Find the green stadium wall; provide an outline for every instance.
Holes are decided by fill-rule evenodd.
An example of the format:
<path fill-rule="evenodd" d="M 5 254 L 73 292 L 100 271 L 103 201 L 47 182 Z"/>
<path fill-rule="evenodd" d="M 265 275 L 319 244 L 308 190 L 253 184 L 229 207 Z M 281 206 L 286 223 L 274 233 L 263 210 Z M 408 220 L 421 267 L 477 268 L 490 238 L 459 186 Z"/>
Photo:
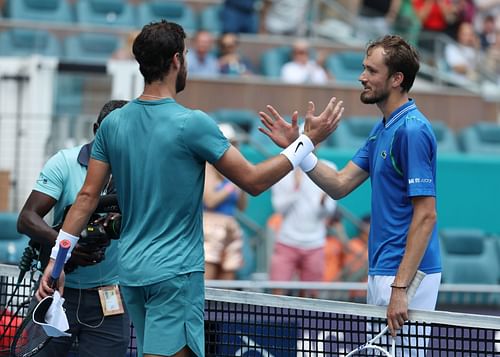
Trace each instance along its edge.
<path fill-rule="evenodd" d="M 477 228 L 492 234 L 500 234 L 499 214 L 500 210 L 500 156 L 485 156 L 466 154 L 438 154 L 437 183 L 438 201 L 438 228 Z M 371 188 L 368 180 L 363 185 L 346 197 L 340 200 L 339 203 L 358 217 L 370 212 L 370 198 Z M 269 190 L 256 197 L 251 197 L 245 213 L 261 227 L 265 225 L 267 220 L 273 211 L 270 198 Z M 355 152 L 327 148 L 318 150 L 318 157 L 334 162 L 341 169 L 350 159 Z M 257 163 L 262 161 L 267 157 L 249 145 L 243 145 L 240 150 L 250 162 Z M 280 150 L 273 150 L 271 154 L 276 154 Z M 348 227 L 348 232 L 352 234 L 352 229 Z"/>

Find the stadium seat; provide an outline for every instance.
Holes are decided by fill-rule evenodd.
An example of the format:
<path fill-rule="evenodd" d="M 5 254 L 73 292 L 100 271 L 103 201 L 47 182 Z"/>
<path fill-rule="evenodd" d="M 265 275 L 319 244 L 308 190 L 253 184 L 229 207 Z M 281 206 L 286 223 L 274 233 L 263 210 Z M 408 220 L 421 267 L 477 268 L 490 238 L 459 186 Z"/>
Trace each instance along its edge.
<path fill-rule="evenodd" d="M 59 22 L 68 23 L 73 22 L 74 19 L 68 0 L 11 0 L 7 2 L 6 10 L 7 16 L 13 19 L 32 20 L 47 22 Z"/>
<path fill-rule="evenodd" d="M 206 30 L 211 32 L 215 34 L 220 34 L 222 31 L 222 6 L 219 4 L 208 6 L 201 10 L 199 14 L 199 24 L 198 26 L 200 30 Z"/>
<path fill-rule="evenodd" d="M 77 22 L 84 24 L 89 24 L 106 26 L 136 28 L 136 23 L 134 9 L 127 1 L 119 0 L 78 0 L 75 5 Z"/>
<path fill-rule="evenodd" d="M 71 62 L 75 62 L 97 64 L 105 64 L 112 54 L 118 47 L 120 39 L 116 35 L 93 33 L 83 33 L 67 37 L 64 42 L 64 60 Z"/>
<path fill-rule="evenodd" d="M 261 72 L 264 76 L 271 78 L 280 78 L 281 74 L 281 69 L 283 65 L 291 59 L 291 54 L 292 50 L 291 46 L 283 46 L 281 47 L 273 48 L 265 51 L 261 54 L 260 58 L 260 62 Z"/>
<path fill-rule="evenodd" d="M 500 154 L 500 125 L 488 122 L 479 122 L 471 126 L 464 128 L 458 135 L 460 147 L 465 153 L 486 154 Z"/>
<path fill-rule="evenodd" d="M 21 257 L 25 247 L 27 246 L 28 241 L 27 237 L 17 232 L 17 219 L 18 215 L 16 213 L 0 212 L 0 227 L 3 227 L 0 231 L 0 263 L 7 264 L 17 264 Z"/>
<path fill-rule="evenodd" d="M 371 131 L 380 118 L 373 116 L 351 116 L 342 121 L 337 129 L 327 140 L 326 145 L 334 147 L 348 149 L 357 149 L 364 145 Z"/>
<path fill-rule="evenodd" d="M 157 0 L 149 2 L 143 2 L 138 5 L 138 19 L 139 23 L 138 26 L 141 27 L 153 21 L 157 21 L 163 19 L 174 22 L 180 25 L 188 32 L 194 32 L 197 28 L 197 23 L 195 14 L 191 7 L 182 1 L 162 1 Z"/>
<path fill-rule="evenodd" d="M 255 112 L 250 110 L 240 109 L 228 109 L 221 109 L 211 112 L 210 114 L 216 121 L 220 123 L 224 122 L 231 123 L 237 125 L 244 131 L 248 134 L 254 126 L 261 122 L 259 120 L 259 115 Z"/>
<path fill-rule="evenodd" d="M 458 152 L 459 150 L 457 141 L 454 132 L 442 121 L 432 121 L 431 124 L 436 137 L 436 139 L 438 146 L 438 152 Z"/>
<path fill-rule="evenodd" d="M 365 53 L 361 51 L 343 51 L 334 53 L 328 56 L 325 62 L 325 66 L 328 71 L 333 75 L 336 81 L 341 82 L 358 82 L 359 77 L 363 69 L 362 65 Z"/>
<path fill-rule="evenodd" d="M 477 284 L 497 284 L 499 276 L 499 258 L 497 253 L 495 240 L 478 230 L 468 229 L 449 229 L 440 231 L 443 267 L 443 282 L 448 283 Z"/>
<path fill-rule="evenodd" d="M 15 29 L 9 30 L 0 33 L 0 56 L 27 56 L 33 54 L 37 54 L 47 56 L 60 56 L 61 52 L 60 43 L 54 35 L 47 31 L 42 30 L 24 29 L 19 28 Z"/>

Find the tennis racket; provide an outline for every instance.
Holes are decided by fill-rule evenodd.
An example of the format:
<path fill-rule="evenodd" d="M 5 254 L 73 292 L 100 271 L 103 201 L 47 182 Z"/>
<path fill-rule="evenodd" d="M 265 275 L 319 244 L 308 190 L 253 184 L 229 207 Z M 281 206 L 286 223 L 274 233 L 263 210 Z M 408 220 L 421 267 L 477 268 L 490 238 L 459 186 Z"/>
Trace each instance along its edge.
<path fill-rule="evenodd" d="M 29 357 L 35 355 L 45 347 L 52 337 L 47 335 L 43 327 L 33 321 L 33 313 L 37 305 L 38 304 L 34 304 L 29 310 L 27 315 L 16 332 L 10 348 L 10 357 Z M 64 266 L 66 256 L 71 244 L 69 240 L 61 240 L 59 249 L 50 278 L 50 283 L 52 288 L 56 288 L 59 277 Z M 45 299 L 47 305 L 50 306 L 52 299 Z"/>
<path fill-rule="evenodd" d="M 376 350 L 388 357 L 396 357 L 395 348 L 395 340 L 396 339 L 392 338 L 391 347 L 391 353 L 382 347 L 375 344 L 383 336 L 389 331 L 389 327 L 387 324 L 377 335 L 355 349 L 348 353 L 345 357 L 356 356 L 359 352 L 367 350 Z M 418 270 L 416 273 L 407 290 L 408 304 L 415 294 L 421 282 L 426 274 L 423 272 Z"/>

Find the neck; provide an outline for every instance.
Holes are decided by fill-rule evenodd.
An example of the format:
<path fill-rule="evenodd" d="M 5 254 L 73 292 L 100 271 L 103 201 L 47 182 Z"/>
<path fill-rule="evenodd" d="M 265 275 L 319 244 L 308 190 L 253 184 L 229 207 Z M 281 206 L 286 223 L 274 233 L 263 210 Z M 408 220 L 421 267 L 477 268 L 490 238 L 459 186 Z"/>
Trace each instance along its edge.
<path fill-rule="evenodd" d="M 139 97 L 139 99 L 147 100 L 156 99 L 154 100 L 169 98 L 175 98 L 175 89 L 173 90 L 168 84 L 168 82 L 160 82 L 156 82 L 149 84 L 145 84 L 143 92 Z M 175 88 L 175 84 L 174 86 L 173 88 Z"/>
<path fill-rule="evenodd" d="M 394 95 L 388 97 L 386 101 L 380 103 L 376 103 L 382 113 L 384 118 L 387 120 L 394 111 L 409 101 L 408 93 L 404 92 L 406 93 L 398 93 L 398 95 Z"/>

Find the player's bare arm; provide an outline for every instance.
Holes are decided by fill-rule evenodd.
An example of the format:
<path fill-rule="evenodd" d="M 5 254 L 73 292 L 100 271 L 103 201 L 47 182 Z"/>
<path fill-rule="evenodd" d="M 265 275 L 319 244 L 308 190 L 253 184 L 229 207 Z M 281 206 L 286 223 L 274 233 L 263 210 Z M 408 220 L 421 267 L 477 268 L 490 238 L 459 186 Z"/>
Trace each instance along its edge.
<path fill-rule="evenodd" d="M 412 198 L 413 210 L 413 215 L 408 235 L 405 252 L 394 281 L 394 286 L 407 286 L 415 274 L 426 250 L 433 230 L 437 220 L 436 206 L 435 197 L 429 196 L 423 196 Z M 404 289 L 392 289 L 391 298 L 388 306 L 387 313 L 388 323 L 392 334 L 395 335 L 397 330 L 400 329 L 408 318 L 408 303 L 406 297 L 406 293 Z"/>
<path fill-rule="evenodd" d="M 110 171 L 108 164 L 98 160 L 90 159 L 86 178 L 84 184 L 77 197 L 75 202 L 69 211 L 61 230 L 71 235 L 78 237 L 85 225 L 89 220 L 91 215 L 96 208 L 99 201 L 99 197 L 102 190 L 109 177 Z M 53 268 L 54 259 L 51 258 L 45 270 L 36 295 L 40 299 L 53 294 L 54 290 L 50 287 L 49 278 Z M 64 286 L 64 272 L 62 272 L 59 282 L 59 290 L 62 294 Z"/>
<path fill-rule="evenodd" d="M 330 166 L 319 161 L 313 170 L 308 172 L 309 176 L 316 184 L 319 187 L 331 197 L 337 200 L 346 196 L 364 182 L 369 176 L 369 174 L 351 161 L 342 169 L 338 171 Z"/>

